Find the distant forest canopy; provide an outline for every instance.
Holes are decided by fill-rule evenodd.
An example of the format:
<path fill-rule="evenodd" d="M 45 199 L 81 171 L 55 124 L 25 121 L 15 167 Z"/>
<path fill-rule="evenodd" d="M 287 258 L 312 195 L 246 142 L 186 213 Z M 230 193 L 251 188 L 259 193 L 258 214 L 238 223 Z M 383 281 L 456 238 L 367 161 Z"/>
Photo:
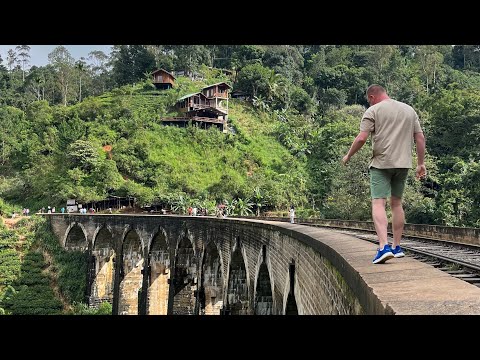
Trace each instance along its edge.
<path fill-rule="evenodd" d="M 271 211 L 285 212 L 291 203 L 297 207 L 298 216 L 370 220 L 369 194 L 367 165 L 371 152 L 369 143 L 344 167 L 339 163 L 358 131 L 360 119 L 366 107 L 365 90 L 370 83 L 383 84 L 391 97 L 412 105 L 419 113 L 427 141 L 427 180 L 415 181 L 411 171 L 405 196 L 406 217 L 408 222 L 480 227 L 480 46 L 470 45 L 115 45 L 109 57 L 100 51 L 92 51 L 87 58 L 74 59 L 63 45 L 56 47 L 49 55 L 49 64 L 41 67 L 29 66 L 29 46 L 21 45 L 9 51 L 6 59 L 0 59 L 0 211 L 4 214 L 28 205 L 34 212 L 43 206 L 63 206 L 69 197 L 85 202 L 103 199 L 109 195 L 136 197 L 140 205 L 160 203 L 179 213 L 184 213 L 189 205 L 213 209 L 219 201 L 227 201 L 230 213 L 242 215 Z M 245 96 L 246 100 L 230 99 L 228 121 L 233 130 L 226 135 L 215 129 L 202 130 L 192 126 L 185 128 L 163 126 L 159 118 L 177 115 L 174 106 L 177 98 L 223 80 Z M 180 71 L 190 76 L 178 76 L 175 88 L 157 91 L 151 82 L 150 73 L 159 67 L 171 72 Z"/>

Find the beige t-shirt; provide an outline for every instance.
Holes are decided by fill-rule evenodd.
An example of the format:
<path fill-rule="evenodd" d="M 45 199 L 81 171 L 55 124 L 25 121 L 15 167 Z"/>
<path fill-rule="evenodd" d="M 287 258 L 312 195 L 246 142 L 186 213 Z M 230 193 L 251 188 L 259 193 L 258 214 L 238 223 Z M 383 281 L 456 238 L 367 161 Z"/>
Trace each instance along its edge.
<path fill-rule="evenodd" d="M 420 125 L 418 115 L 412 107 L 404 103 L 391 99 L 386 99 L 368 108 L 363 115 L 360 125 L 360 131 L 366 131 L 371 132 L 373 151 L 372 160 L 369 166 L 382 169 L 393 168 L 412 168 L 412 152 L 414 140 L 414 133 L 423 132 Z"/>

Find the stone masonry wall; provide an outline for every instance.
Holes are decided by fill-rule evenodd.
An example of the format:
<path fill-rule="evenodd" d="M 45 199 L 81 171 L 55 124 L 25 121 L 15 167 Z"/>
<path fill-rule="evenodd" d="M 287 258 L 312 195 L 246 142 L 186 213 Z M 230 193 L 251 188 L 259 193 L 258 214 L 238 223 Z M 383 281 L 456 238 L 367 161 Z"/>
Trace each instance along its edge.
<path fill-rule="evenodd" d="M 53 230 L 61 240 L 66 238 L 66 231 L 74 224 L 81 224 L 86 233 L 89 247 L 100 229 L 107 226 L 111 229 L 114 251 L 118 254 L 114 269 L 115 273 L 114 294 L 118 299 L 114 301 L 114 313 L 123 314 L 148 313 L 152 314 L 179 313 L 199 314 L 220 313 L 227 308 L 228 285 L 233 276 L 240 280 L 238 270 L 243 280 L 242 291 L 246 294 L 241 314 L 255 314 L 256 288 L 263 292 L 257 300 L 261 309 L 259 313 L 284 314 L 290 289 L 289 266 L 293 263 L 295 267 L 293 293 L 299 314 L 359 314 L 363 311 L 355 295 L 329 259 L 336 256 L 334 252 L 321 253 L 319 246 L 312 246 L 316 241 L 307 236 L 263 221 L 201 217 L 141 215 L 104 215 L 54 214 L 49 216 Z M 154 238 L 160 233 L 164 234 L 167 250 L 163 251 L 164 256 L 179 256 L 177 267 L 172 264 L 155 260 L 150 248 Z M 215 247 L 218 256 L 214 266 L 212 261 L 210 267 L 202 267 L 204 255 L 209 245 Z M 201 296 L 210 297 L 205 300 L 205 307 L 202 311 L 199 302 L 202 289 L 198 284 L 202 277 L 210 288 Z M 236 274 L 231 274 L 233 250 L 237 250 L 244 267 L 239 268 L 233 263 Z M 172 281 L 175 277 L 183 279 L 183 285 L 173 292 Z M 127 234 L 135 234 L 135 246 L 127 244 Z M 181 241 L 187 238 L 192 247 L 187 251 L 185 246 L 178 247 Z M 174 312 L 174 296 L 183 304 Z M 145 258 L 149 261 L 148 273 L 144 274 Z M 222 274 L 217 274 L 212 282 L 215 267 Z M 258 279 L 261 267 L 263 272 L 262 279 Z M 125 268 L 120 274 L 120 264 Z M 145 289 L 146 294 L 141 295 L 141 289 Z M 214 293 L 214 302 L 210 302 Z"/>

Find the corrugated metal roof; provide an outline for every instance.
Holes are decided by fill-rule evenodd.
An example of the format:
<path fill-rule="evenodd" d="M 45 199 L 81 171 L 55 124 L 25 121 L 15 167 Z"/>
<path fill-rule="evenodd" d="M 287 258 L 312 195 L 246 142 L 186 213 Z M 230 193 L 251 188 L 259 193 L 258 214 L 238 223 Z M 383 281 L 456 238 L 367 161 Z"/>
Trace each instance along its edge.
<path fill-rule="evenodd" d="M 182 97 L 177 100 L 178 101 L 188 98 L 194 95 L 204 95 L 200 92 L 196 92 L 198 93 L 194 93 L 188 94 Z"/>
<path fill-rule="evenodd" d="M 152 75 L 160 71 L 162 71 L 168 74 L 174 78 L 175 79 L 177 78 L 171 73 L 162 68 L 160 69 L 158 69 L 150 73 Z"/>
<path fill-rule="evenodd" d="M 224 84 L 229 88 L 230 88 L 232 87 L 225 82 L 221 82 L 213 84 L 203 87 L 202 90 L 208 88 L 212 87 L 217 85 Z"/>

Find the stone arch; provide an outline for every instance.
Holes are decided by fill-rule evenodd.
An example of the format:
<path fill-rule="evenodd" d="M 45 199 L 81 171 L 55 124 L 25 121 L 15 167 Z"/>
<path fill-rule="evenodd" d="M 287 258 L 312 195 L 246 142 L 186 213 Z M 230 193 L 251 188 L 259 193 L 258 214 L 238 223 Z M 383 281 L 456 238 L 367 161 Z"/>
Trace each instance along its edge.
<path fill-rule="evenodd" d="M 107 224 L 102 224 L 104 225 L 101 225 L 96 228 L 92 238 L 92 248 L 96 247 L 95 246 L 96 240 L 97 242 L 99 238 L 98 235 L 100 232 L 101 231 L 105 230 L 111 234 L 113 239 L 113 231 L 112 226 Z"/>
<path fill-rule="evenodd" d="M 196 251 L 195 244 L 193 236 L 190 231 L 186 228 L 184 228 L 180 233 L 180 234 L 176 240 L 175 247 L 176 250 L 178 250 L 180 242 L 184 241 L 186 240 L 190 242 L 190 246 L 192 247 L 194 255 L 196 255 Z"/>
<path fill-rule="evenodd" d="M 298 315 L 302 313 L 299 312 L 299 308 L 297 304 L 297 295 L 298 295 L 296 290 L 299 286 L 295 286 L 296 280 L 296 274 L 295 263 L 292 258 L 292 262 L 289 265 L 288 271 L 288 275 L 286 278 L 286 284 L 285 288 L 284 297 L 283 314 L 288 315 Z"/>
<path fill-rule="evenodd" d="M 167 234 L 167 232 L 164 228 L 160 226 L 158 229 L 158 231 L 154 232 L 152 237 L 150 239 L 148 246 L 149 252 L 151 251 L 155 241 L 158 240 L 160 240 L 156 237 L 159 236 L 161 237 L 163 241 L 165 241 L 167 248 L 169 247 L 169 242 Z"/>
<path fill-rule="evenodd" d="M 212 239 L 208 243 L 204 250 L 204 254 L 202 260 L 202 266 L 200 286 L 199 292 L 200 312 L 201 315 L 219 315 L 223 306 L 223 262 L 218 247 Z"/>
<path fill-rule="evenodd" d="M 138 314 L 139 308 L 140 291 L 142 287 L 143 277 L 142 271 L 144 266 L 143 241 L 135 230 L 129 229 L 124 238 L 122 246 L 122 254 L 120 271 L 119 314 L 123 315 Z"/>
<path fill-rule="evenodd" d="M 187 229 L 187 231 L 182 232 L 182 236 L 177 243 L 175 254 L 174 270 L 173 275 L 173 314 L 193 314 L 195 310 L 195 295 L 197 280 L 197 263 L 195 253 L 194 243 Z"/>
<path fill-rule="evenodd" d="M 93 263 L 93 279 L 91 287 L 91 293 L 89 301 L 90 305 L 96 307 L 102 302 L 107 302 L 112 303 L 114 294 L 115 267 L 116 255 L 115 246 L 112 233 L 110 227 L 103 226 L 97 228 L 94 235 L 92 251 Z"/>
<path fill-rule="evenodd" d="M 270 272 L 267 263 L 267 249 L 266 245 L 262 245 L 262 250 L 260 251 L 259 258 L 257 264 L 259 264 L 255 282 L 255 286 L 254 309 L 254 315 L 272 315 L 274 312 L 273 288 L 270 276 Z"/>
<path fill-rule="evenodd" d="M 228 274 L 228 281 L 226 299 L 225 314 L 240 315 L 245 315 L 249 314 L 248 277 L 247 269 L 239 237 L 233 247 Z"/>
<path fill-rule="evenodd" d="M 75 222 L 72 222 L 67 229 L 64 238 L 63 243 L 65 248 L 69 250 L 74 250 L 83 251 L 88 248 L 88 237 L 87 232 L 83 224 Z"/>
<path fill-rule="evenodd" d="M 136 228 L 132 227 L 130 224 L 126 224 L 128 225 L 125 225 L 122 236 L 122 247 L 123 247 L 125 242 L 127 239 L 127 235 L 129 235 L 133 230 L 138 236 L 141 244 L 141 248 L 144 249 L 145 246 L 143 238 L 139 235 L 139 233 Z"/>
<path fill-rule="evenodd" d="M 166 315 L 168 308 L 169 283 L 170 277 L 170 255 L 168 247 L 166 232 L 162 227 L 153 237 L 149 247 L 150 249 L 148 254 L 149 260 L 149 275 L 147 299 L 147 314 L 152 315 Z"/>

